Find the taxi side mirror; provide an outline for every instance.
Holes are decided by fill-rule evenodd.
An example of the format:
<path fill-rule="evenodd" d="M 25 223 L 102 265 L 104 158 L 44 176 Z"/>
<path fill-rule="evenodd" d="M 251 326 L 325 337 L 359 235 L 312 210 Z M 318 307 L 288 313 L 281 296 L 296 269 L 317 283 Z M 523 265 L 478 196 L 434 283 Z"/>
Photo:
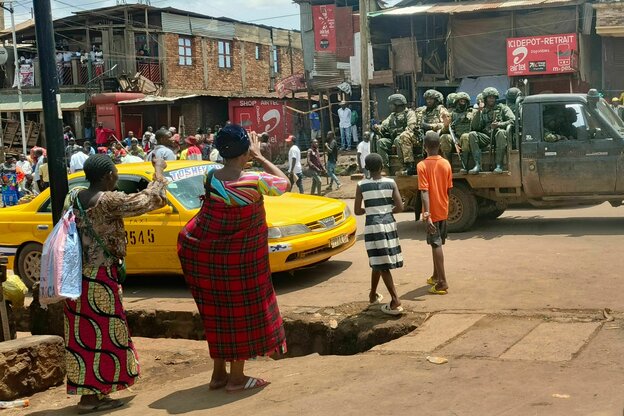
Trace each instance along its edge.
<path fill-rule="evenodd" d="M 168 215 L 173 214 L 174 211 L 172 206 L 168 204 L 163 207 L 149 212 L 148 215 Z"/>

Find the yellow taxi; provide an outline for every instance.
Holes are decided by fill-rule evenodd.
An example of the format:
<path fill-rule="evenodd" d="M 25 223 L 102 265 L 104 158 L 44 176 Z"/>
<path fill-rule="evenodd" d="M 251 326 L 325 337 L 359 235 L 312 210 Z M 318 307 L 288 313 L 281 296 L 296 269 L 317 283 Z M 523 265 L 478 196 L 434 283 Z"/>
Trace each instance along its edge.
<path fill-rule="evenodd" d="M 272 272 L 288 271 L 322 262 L 355 245 L 356 222 L 346 204 L 339 200 L 300 194 L 287 193 L 278 197 L 265 197 L 265 203 L 269 233 L 270 264 Z M 198 211 L 201 205 L 200 196 L 204 194 L 204 177 L 208 171 L 220 165 L 209 162 L 187 161 L 169 162 L 165 175 L 169 181 L 167 189 L 168 205 L 144 215 L 125 219 L 125 226 L 128 245 L 126 261 L 128 274 L 182 274 L 177 254 L 177 237 L 180 230 Z M 28 203 L 12 207 L 0 208 L 0 255 L 8 256 L 15 271 L 29 287 L 39 279 L 42 245 L 52 228 L 50 193 L 46 190 Z M 153 168 L 150 163 L 118 164 L 119 175 L 118 190 L 128 193 L 139 192 L 147 186 L 153 175 Z M 76 186 L 89 186 L 83 173 L 76 173 L 69 177 L 70 189 Z"/>

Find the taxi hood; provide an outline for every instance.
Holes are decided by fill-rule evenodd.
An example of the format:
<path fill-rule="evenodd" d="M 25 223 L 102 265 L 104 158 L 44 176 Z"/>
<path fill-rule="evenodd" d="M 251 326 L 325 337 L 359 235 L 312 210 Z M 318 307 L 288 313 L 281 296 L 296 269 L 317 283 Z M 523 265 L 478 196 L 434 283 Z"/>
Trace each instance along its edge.
<path fill-rule="evenodd" d="M 324 197 L 292 193 L 286 193 L 282 195 L 274 197 L 270 196 L 265 197 L 265 204 L 268 227 L 296 224 L 306 224 L 312 222 L 340 213 L 346 208 L 346 204 L 342 201 Z"/>

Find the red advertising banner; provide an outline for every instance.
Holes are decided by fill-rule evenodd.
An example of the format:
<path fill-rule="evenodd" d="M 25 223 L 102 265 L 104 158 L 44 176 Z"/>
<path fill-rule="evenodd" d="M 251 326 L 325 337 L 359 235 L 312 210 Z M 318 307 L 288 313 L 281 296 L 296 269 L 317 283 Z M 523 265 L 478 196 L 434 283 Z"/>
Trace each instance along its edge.
<path fill-rule="evenodd" d="M 511 38 L 506 39 L 507 51 L 507 58 L 508 76 L 526 76 L 577 72 L 578 52 L 577 33 L 570 33 L 568 34 L 562 34 L 542 36 Z"/>
<path fill-rule="evenodd" d="M 288 128 L 288 123 L 284 102 L 280 100 L 260 99 L 231 99 L 229 102 L 229 117 L 232 122 L 236 124 L 243 125 L 248 131 L 255 131 L 260 134 L 266 132 L 273 138 L 285 139 Z"/>
<path fill-rule="evenodd" d="M 312 6 L 315 47 L 316 51 L 336 53 L 336 32 L 335 9 L 335 5 L 320 5 L 318 6 Z"/>

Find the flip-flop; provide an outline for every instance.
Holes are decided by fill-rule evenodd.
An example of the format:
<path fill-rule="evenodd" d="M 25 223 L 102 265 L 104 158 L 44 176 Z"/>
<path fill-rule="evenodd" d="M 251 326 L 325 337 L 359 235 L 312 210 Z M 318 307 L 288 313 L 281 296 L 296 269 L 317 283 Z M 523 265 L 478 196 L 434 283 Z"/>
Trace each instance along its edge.
<path fill-rule="evenodd" d="M 404 310 L 402 306 L 398 306 L 396 309 L 392 309 L 390 303 L 386 303 L 388 304 L 385 304 L 381 307 L 381 311 L 386 314 L 394 316 L 400 315 L 402 314 Z"/>
<path fill-rule="evenodd" d="M 433 279 L 433 276 L 432 276 L 427 279 L 427 284 L 430 285 L 435 285 L 437 284 L 436 280 Z"/>
<path fill-rule="evenodd" d="M 375 305 L 380 304 L 383 299 L 383 295 L 378 293 L 376 293 L 375 296 L 376 296 L 375 301 L 369 303 L 369 305 Z"/>
<path fill-rule="evenodd" d="M 228 389 L 226 386 L 226 391 L 229 393 L 233 393 L 245 391 L 254 389 L 263 388 L 271 384 L 270 382 L 259 378 L 249 377 L 247 381 L 244 386 L 239 388 L 233 389 Z"/>
<path fill-rule="evenodd" d="M 443 290 L 437 290 L 435 285 L 434 285 L 429 288 L 428 292 L 432 294 L 441 295 L 445 295 L 449 292 L 448 291 L 447 289 Z"/>
<path fill-rule="evenodd" d="M 86 414 L 108 410 L 116 409 L 124 405 L 123 401 L 115 399 L 107 399 L 96 405 L 84 405 L 78 404 L 78 414 Z"/>

